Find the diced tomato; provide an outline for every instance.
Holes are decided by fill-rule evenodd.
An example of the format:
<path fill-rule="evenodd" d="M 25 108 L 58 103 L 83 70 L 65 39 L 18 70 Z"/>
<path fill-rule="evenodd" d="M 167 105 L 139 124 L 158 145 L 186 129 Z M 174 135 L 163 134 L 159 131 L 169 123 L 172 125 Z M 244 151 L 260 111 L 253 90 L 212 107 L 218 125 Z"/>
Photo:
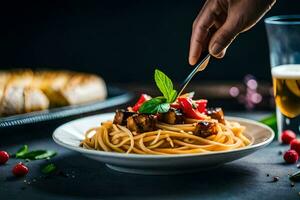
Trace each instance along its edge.
<path fill-rule="evenodd" d="M 194 109 L 193 107 L 193 103 L 192 99 L 188 98 L 179 98 L 177 99 L 179 104 L 180 105 L 182 110 L 186 117 L 190 118 L 197 119 L 201 120 L 204 119 L 202 114 L 197 110 L 199 109 Z"/>
<path fill-rule="evenodd" d="M 136 112 L 138 111 L 142 104 L 146 101 L 150 100 L 151 98 L 152 97 L 146 94 L 141 94 L 141 95 L 137 102 L 132 108 L 133 111 Z"/>
<path fill-rule="evenodd" d="M 205 113 L 206 111 L 207 102 L 209 102 L 205 99 L 199 99 L 201 100 L 196 100 L 195 102 L 197 106 L 198 111 L 201 113 Z"/>
<path fill-rule="evenodd" d="M 188 98 L 184 98 L 186 97 L 182 98 L 181 97 L 177 99 L 178 102 L 182 109 L 185 110 L 193 109 L 193 107 L 192 100 Z"/>

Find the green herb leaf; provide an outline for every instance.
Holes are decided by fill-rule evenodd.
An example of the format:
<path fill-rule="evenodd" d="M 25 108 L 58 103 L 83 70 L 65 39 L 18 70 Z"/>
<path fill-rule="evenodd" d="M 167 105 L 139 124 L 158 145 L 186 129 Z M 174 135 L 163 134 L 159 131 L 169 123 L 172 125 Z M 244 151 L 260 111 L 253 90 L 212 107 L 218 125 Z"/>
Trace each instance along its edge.
<path fill-rule="evenodd" d="M 25 145 L 22 147 L 16 152 L 15 157 L 18 158 L 19 158 L 25 154 L 28 153 L 29 147 L 28 149 L 28 145 Z"/>
<path fill-rule="evenodd" d="M 260 122 L 265 124 L 271 128 L 275 133 L 276 138 L 278 133 L 277 129 L 277 125 L 276 114 L 273 114 L 269 116 L 260 120 Z"/>
<path fill-rule="evenodd" d="M 157 106 L 157 113 L 164 113 L 168 112 L 170 108 L 170 104 L 168 103 L 163 103 Z"/>
<path fill-rule="evenodd" d="M 49 174 L 55 171 L 57 168 L 53 163 L 49 163 L 51 164 L 48 164 L 41 169 L 42 173 L 47 174 Z"/>
<path fill-rule="evenodd" d="M 149 100 L 142 104 L 143 105 L 139 108 L 139 112 L 141 113 L 150 114 L 163 113 L 168 112 L 168 111 L 170 107 L 169 103 L 165 102 L 167 101 L 166 98 L 162 97 L 157 97 Z"/>
<path fill-rule="evenodd" d="M 31 151 L 24 154 L 16 158 L 26 159 L 35 160 L 37 160 L 44 159 L 52 157 L 56 155 L 56 152 L 52 151 L 44 150 L 34 150 L 36 151 Z"/>
<path fill-rule="evenodd" d="M 54 157 L 57 153 L 55 151 L 47 150 L 45 153 L 38 155 L 34 158 L 37 160 L 44 159 Z"/>
<path fill-rule="evenodd" d="M 176 100 L 177 94 L 176 90 L 173 89 L 173 84 L 170 78 L 165 74 L 161 71 L 157 69 L 155 71 L 154 78 L 157 86 L 162 93 L 163 95 L 166 99 L 168 103 L 171 103 Z"/>
<path fill-rule="evenodd" d="M 170 93 L 171 98 L 170 101 L 167 102 L 172 103 L 176 100 L 177 96 L 177 91 L 176 90 L 172 90 Z"/>
<path fill-rule="evenodd" d="M 36 151 L 31 151 L 24 154 L 20 156 L 18 156 L 18 158 L 25 159 L 35 160 L 35 157 L 43 154 L 47 152 L 44 150 L 34 150 Z"/>
<path fill-rule="evenodd" d="M 296 172 L 289 177 L 290 180 L 296 182 L 300 181 L 300 171 L 298 171 Z"/>

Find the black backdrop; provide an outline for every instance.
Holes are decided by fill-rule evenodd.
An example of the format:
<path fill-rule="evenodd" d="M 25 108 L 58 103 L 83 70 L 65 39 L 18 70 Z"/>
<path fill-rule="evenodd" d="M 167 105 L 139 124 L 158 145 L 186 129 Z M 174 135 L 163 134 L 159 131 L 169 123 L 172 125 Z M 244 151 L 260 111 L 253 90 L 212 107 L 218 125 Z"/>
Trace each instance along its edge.
<path fill-rule="evenodd" d="M 180 81 L 190 69 L 187 62 L 191 25 L 204 1 L 199 0 L 179 1 L 148 1 L 144 0 L 128 1 L 115 0 L 111 1 L 12 1 L 8 4 L 1 4 L 0 9 L 0 69 L 15 67 L 48 68 L 62 68 L 99 73 L 109 82 L 137 82 L 141 81 L 148 82 L 152 81 L 152 75 L 154 68 L 158 67 L 169 74 L 173 79 Z M 268 49 L 264 25 L 262 20 L 257 26 L 250 31 L 241 35 L 230 47 L 225 58 L 212 62 L 208 69 L 197 77 L 197 80 L 241 80 L 245 74 L 251 73 L 261 80 L 270 80 Z M 300 3 L 296 0 L 278 0 L 277 4 L 267 16 L 282 14 L 296 14 L 300 12 Z"/>

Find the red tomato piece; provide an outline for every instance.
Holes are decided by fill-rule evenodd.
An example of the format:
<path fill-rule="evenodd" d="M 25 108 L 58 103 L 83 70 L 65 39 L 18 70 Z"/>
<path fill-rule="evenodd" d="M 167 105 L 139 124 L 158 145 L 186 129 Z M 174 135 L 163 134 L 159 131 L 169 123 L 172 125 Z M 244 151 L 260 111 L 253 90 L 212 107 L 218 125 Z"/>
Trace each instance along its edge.
<path fill-rule="evenodd" d="M 205 99 L 201 99 L 196 101 L 195 102 L 197 106 L 198 111 L 201 113 L 205 113 L 206 112 L 207 102 L 209 102 Z"/>
<path fill-rule="evenodd" d="M 151 99 L 151 96 L 150 96 L 146 94 L 141 94 L 141 95 L 137 102 L 132 108 L 133 111 L 136 112 L 137 112 L 143 103 Z"/>
<path fill-rule="evenodd" d="M 193 103 L 191 99 L 187 98 L 178 98 L 178 102 L 181 107 L 182 110 L 186 117 L 196 119 L 200 119 L 198 120 L 204 119 L 202 115 L 198 110 L 193 108 Z"/>

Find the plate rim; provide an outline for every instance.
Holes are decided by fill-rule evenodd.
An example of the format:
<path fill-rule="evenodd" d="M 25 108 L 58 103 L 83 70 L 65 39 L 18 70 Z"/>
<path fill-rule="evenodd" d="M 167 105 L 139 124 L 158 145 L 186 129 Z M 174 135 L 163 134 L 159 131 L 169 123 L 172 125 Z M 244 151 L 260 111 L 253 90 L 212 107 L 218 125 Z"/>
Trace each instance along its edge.
<path fill-rule="evenodd" d="M 269 144 L 274 140 L 275 134 L 273 130 L 268 126 L 257 121 L 245 118 L 229 116 L 224 117 L 227 119 L 241 121 L 248 123 L 251 123 L 264 128 L 268 130 L 272 135 L 266 140 L 256 144 L 236 149 L 213 152 L 202 153 L 180 154 L 161 155 L 143 154 L 131 154 L 112 152 L 101 151 L 86 149 L 68 144 L 65 143 L 56 137 L 57 134 L 59 134 L 60 129 L 71 124 L 85 119 L 98 117 L 99 116 L 105 116 L 114 115 L 113 111 L 108 113 L 105 113 L 94 115 L 89 116 L 73 120 L 69 122 L 65 123 L 61 125 L 55 129 L 52 135 L 52 139 L 53 139 L 55 143 L 63 147 L 83 154 L 87 154 L 95 156 L 101 156 L 119 158 L 127 158 L 136 159 L 140 158 L 145 159 L 166 159 L 170 158 L 191 157 L 196 157 L 200 156 L 202 157 L 216 155 L 221 155 L 239 152 L 244 151 L 253 150 L 261 148 Z"/>

